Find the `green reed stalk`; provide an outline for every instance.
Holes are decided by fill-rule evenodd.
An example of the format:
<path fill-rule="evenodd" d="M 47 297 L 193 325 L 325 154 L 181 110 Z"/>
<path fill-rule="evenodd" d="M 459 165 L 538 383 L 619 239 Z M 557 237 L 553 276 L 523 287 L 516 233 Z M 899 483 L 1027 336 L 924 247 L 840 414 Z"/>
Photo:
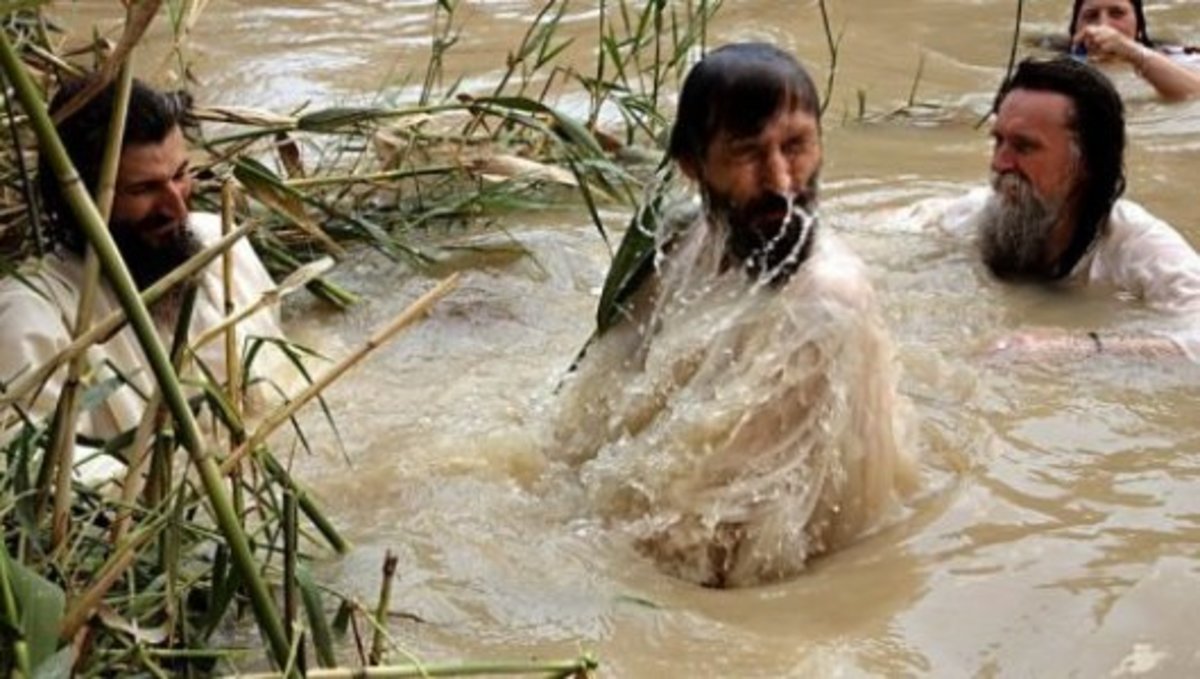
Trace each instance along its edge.
<path fill-rule="evenodd" d="M 67 377 L 60 395 L 46 462 L 57 465 L 57 473 L 52 521 L 52 548 L 58 546 L 65 539 L 68 528 L 73 457 L 82 375 L 86 367 L 86 354 L 79 354 L 69 363 Z M 128 60 L 121 68 L 115 92 L 106 145 L 102 158 L 96 195 L 96 206 L 106 224 L 111 213 L 132 85 L 132 69 Z M 84 287 L 80 296 L 73 335 L 77 338 L 86 332 L 92 322 L 94 303 L 100 284 L 100 264 L 94 248 L 88 246 L 85 257 Z"/>
<path fill-rule="evenodd" d="M 387 626 L 387 614 L 390 603 L 392 586 L 398 562 L 398 558 L 389 548 L 386 552 L 382 569 L 382 580 L 375 615 L 375 630 L 369 656 L 369 665 L 378 665 L 382 660 L 384 651 L 385 633 Z"/>
<path fill-rule="evenodd" d="M 108 226 L 91 200 L 60 139 L 31 79 L 16 54 L 7 35 L 0 31 L 0 63 L 14 87 L 41 143 L 42 152 L 51 164 L 73 212 L 101 261 L 108 280 L 127 314 L 176 422 L 183 443 L 197 468 L 218 525 L 231 549 L 235 564 L 247 589 L 260 626 L 270 645 L 274 657 L 281 666 L 286 663 L 289 647 L 283 626 L 264 580 L 258 571 L 238 517 L 223 486 L 222 476 L 210 451 L 206 449 L 199 427 L 189 408 L 185 395 L 148 312 L 108 230 Z"/>
<path fill-rule="evenodd" d="M 296 624 L 300 597 L 299 593 L 298 566 L 299 539 L 297 501 L 295 493 L 290 489 L 285 489 L 283 497 L 283 514 L 282 518 L 284 545 L 284 563 L 283 572 L 285 627 L 291 647 L 296 650 L 295 656 L 297 669 L 303 676 L 305 669 L 304 634 Z"/>

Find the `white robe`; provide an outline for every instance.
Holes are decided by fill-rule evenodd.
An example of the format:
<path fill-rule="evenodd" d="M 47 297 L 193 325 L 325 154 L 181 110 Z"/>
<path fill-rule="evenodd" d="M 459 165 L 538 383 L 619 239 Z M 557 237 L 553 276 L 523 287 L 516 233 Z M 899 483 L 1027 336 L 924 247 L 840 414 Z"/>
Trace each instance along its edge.
<path fill-rule="evenodd" d="M 21 271 L 24 282 L 10 275 L 0 283 L 0 381 L 6 384 L 39 367 L 71 343 L 84 275 L 83 258 L 70 253 L 53 255 L 26 264 Z M 86 353 L 89 368 L 84 375 L 84 387 L 96 387 L 121 373 L 131 382 L 118 387 L 99 403 L 89 404 L 80 414 L 77 432 L 104 441 L 138 425 L 148 398 L 156 384 L 132 328 L 127 325 L 106 341 L 92 346 Z M 233 259 L 233 287 L 235 307 L 243 309 L 275 285 L 249 243 L 242 239 L 230 249 Z M 196 303 L 189 330 L 193 339 L 225 318 L 222 261 L 219 256 L 201 272 Z M 66 373 L 66 365 L 54 372 L 32 402 L 23 398 L 21 406 L 35 420 L 52 416 Z M 239 347 L 250 337 L 283 338 L 275 310 L 266 307 L 238 325 Z M 219 239 L 221 228 L 219 216 L 207 213 L 191 213 L 188 225 L 205 247 Z M 224 343 L 219 337 L 200 350 L 199 357 L 218 377 L 225 377 Z M 121 307 L 103 274 L 92 317 L 95 323 Z M 169 348 L 174 328 L 159 323 L 159 335 Z M 3 417 L 11 425 L 4 438 L 14 435 L 10 409 Z"/>
<path fill-rule="evenodd" d="M 1147 332 L 1168 338 L 1176 344 L 1194 361 L 1200 361 L 1200 255 L 1176 230 L 1132 201 L 1120 199 L 1113 207 L 1106 232 L 1080 260 L 1062 283 L 1106 290 L 1121 298 L 1136 300 L 1163 314 L 1161 323 Z M 992 191 L 982 187 L 952 201 L 935 200 L 918 208 L 930 212 L 946 231 L 965 237 L 974 237 L 978 232 L 985 205 Z"/>
<path fill-rule="evenodd" d="M 917 482 L 915 464 L 898 442 L 892 354 L 862 263 L 830 232 L 819 230 L 808 261 L 779 289 L 752 283 L 743 270 L 721 266 L 724 237 L 704 220 L 693 225 L 660 264 L 658 276 L 640 290 L 632 319 L 613 328 L 592 345 L 561 395 L 553 453 L 577 468 L 598 513 L 631 530 L 639 547 L 672 574 L 706 585 L 737 586 L 773 581 L 800 572 L 808 558 L 848 541 L 877 524 Z"/>

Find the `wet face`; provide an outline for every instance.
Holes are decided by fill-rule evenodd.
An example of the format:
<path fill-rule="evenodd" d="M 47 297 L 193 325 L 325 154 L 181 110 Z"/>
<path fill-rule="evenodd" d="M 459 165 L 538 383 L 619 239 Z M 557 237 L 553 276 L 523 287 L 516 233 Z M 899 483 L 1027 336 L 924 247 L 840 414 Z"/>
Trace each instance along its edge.
<path fill-rule="evenodd" d="M 1071 232 L 1069 209 L 1080 180 L 1080 156 L 1071 125 L 1073 105 L 1068 97 L 1056 93 L 1017 89 L 1008 94 L 1001 104 L 992 132 L 994 145 L 991 165 L 993 192 L 986 209 L 980 235 L 983 259 L 998 276 L 1040 278 L 1049 276 L 1057 257 L 1066 246 Z"/>
<path fill-rule="evenodd" d="M 1107 26 L 1117 31 L 1130 39 L 1135 39 L 1137 31 L 1137 18 L 1132 2 L 1128 0 L 1086 0 L 1082 3 L 1074 28 L 1075 33 L 1088 26 Z"/>
<path fill-rule="evenodd" d="M 188 205 L 191 189 L 186 143 L 180 129 L 176 126 L 161 143 L 140 144 L 127 147 L 122 151 L 110 223 L 110 230 L 136 281 L 143 288 L 153 283 L 198 250 L 194 238 L 187 227 Z"/>
<path fill-rule="evenodd" d="M 719 132 L 710 144 L 699 167 L 685 163 L 683 171 L 701 184 L 710 212 L 728 221 L 730 251 L 755 274 L 779 268 L 786 263 L 787 275 L 798 265 L 811 223 L 806 214 L 815 206 L 817 177 L 822 158 L 819 124 L 815 115 L 798 108 L 790 111 L 782 110 L 755 135 L 739 137 Z"/>
<path fill-rule="evenodd" d="M 994 143 L 991 162 L 991 171 L 1000 176 L 1014 174 L 1030 184 L 1035 194 L 1042 200 L 1048 202 L 1064 202 L 1075 189 L 1078 181 L 1079 152 L 1074 131 L 1072 127 L 1073 105 L 1069 98 L 1059 93 L 1017 89 L 1010 92 L 1001 103 L 991 132 Z"/>

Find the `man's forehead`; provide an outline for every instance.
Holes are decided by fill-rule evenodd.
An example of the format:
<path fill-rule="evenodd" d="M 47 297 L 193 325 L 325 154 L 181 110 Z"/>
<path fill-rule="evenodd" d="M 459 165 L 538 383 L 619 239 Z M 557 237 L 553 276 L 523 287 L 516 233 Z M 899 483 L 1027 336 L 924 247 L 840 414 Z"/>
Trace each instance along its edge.
<path fill-rule="evenodd" d="M 789 132 L 802 133 L 817 130 L 819 126 L 817 116 L 798 105 L 791 108 L 783 107 L 764 120 L 757 130 L 734 130 L 727 127 L 718 130 L 715 139 L 727 143 L 732 143 L 745 140 L 753 140 L 773 130 L 781 130 Z"/>
<path fill-rule="evenodd" d="M 126 145 L 122 150 L 121 154 L 118 180 L 126 183 L 174 175 L 188 160 L 188 148 L 180 130 L 175 127 L 161 142 L 146 142 Z"/>
<path fill-rule="evenodd" d="M 996 129 L 1007 125 L 1032 126 L 1047 128 L 1061 128 L 1070 131 L 1074 108 L 1074 103 L 1069 97 L 1059 92 L 1018 88 L 1008 93 L 1002 101 L 994 125 Z"/>

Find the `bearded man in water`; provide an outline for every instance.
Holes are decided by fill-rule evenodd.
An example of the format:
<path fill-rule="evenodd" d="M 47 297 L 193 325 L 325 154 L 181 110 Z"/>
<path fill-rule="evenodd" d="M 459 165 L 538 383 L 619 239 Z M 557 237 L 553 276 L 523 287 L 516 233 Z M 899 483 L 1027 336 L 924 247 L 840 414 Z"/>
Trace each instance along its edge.
<path fill-rule="evenodd" d="M 187 145 L 183 132 L 191 99 L 181 93 L 160 92 L 136 80 L 132 86 L 111 211 L 110 232 L 136 284 L 144 290 L 221 236 L 221 221 L 217 215 L 189 211 L 192 184 Z M 39 178 L 43 206 L 51 237 L 51 251 L 44 257 L 25 262 L 19 274 L 0 281 L 0 384 L 10 384 L 28 371 L 41 367 L 72 341 L 79 301 L 85 285 L 84 255 L 87 242 L 46 159 L 42 157 Z M 87 350 L 84 385 L 120 384 L 103 390 L 103 399 L 79 415 L 78 434 L 89 442 L 106 441 L 138 425 L 154 385 L 133 329 L 126 327 Z M 239 240 L 229 252 L 233 274 L 232 299 L 226 301 L 220 261 L 213 262 L 186 284 L 198 288 L 189 328 L 192 339 L 224 319 L 226 306 L 243 309 L 275 285 L 249 243 Z M 111 84 L 56 126 L 65 148 L 87 189 L 95 196 L 116 90 Z M 66 366 L 60 366 L 31 398 L 22 398 L 18 406 L 23 416 L 4 420 L 17 425 L 4 433 L 10 436 L 28 418 L 34 422 L 51 416 L 66 375 Z M 272 308 L 251 315 L 236 327 L 240 346 L 251 337 L 281 338 L 283 334 Z M 150 307 L 163 340 L 170 341 L 183 295 L 176 289 Z M 120 308 L 115 294 L 102 277 L 91 317 L 99 319 Z M 225 354 L 219 341 L 197 351 L 197 357 L 215 375 L 225 375 Z M 53 115 L 90 84 L 90 78 L 64 83 L 50 105 Z"/>
<path fill-rule="evenodd" d="M 655 255 L 620 308 L 624 319 L 594 341 L 565 385 L 553 448 L 577 471 L 597 511 L 631 531 L 639 548 L 670 573 L 707 586 L 740 586 L 776 580 L 802 571 L 807 559 L 852 540 L 879 522 L 915 483 L 915 464 L 898 445 L 892 354 L 863 265 L 835 235 L 821 227 L 815 215 L 822 150 L 818 98 L 811 78 L 792 56 L 765 43 L 731 44 L 709 54 L 690 71 L 682 90 L 668 151 L 679 169 L 698 188 L 703 209 L 680 228 L 660 228 Z"/>
<path fill-rule="evenodd" d="M 1000 281 L 1067 289 L 1086 288 L 1124 300 L 1140 302 L 1161 313 L 1156 321 L 1139 330 L 1040 327 L 1021 330 L 994 343 L 994 350 L 1030 357 L 1085 357 L 1097 354 L 1156 356 L 1186 355 L 1200 361 L 1200 257 L 1179 232 L 1132 201 L 1120 198 L 1124 190 L 1125 122 L 1121 98 L 1105 76 L 1088 65 L 1066 58 L 1045 61 L 1024 61 L 999 91 L 993 128 L 992 187 L 974 191 L 945 207 L 942 228 L 976 238 L 983 263 Z"/>

